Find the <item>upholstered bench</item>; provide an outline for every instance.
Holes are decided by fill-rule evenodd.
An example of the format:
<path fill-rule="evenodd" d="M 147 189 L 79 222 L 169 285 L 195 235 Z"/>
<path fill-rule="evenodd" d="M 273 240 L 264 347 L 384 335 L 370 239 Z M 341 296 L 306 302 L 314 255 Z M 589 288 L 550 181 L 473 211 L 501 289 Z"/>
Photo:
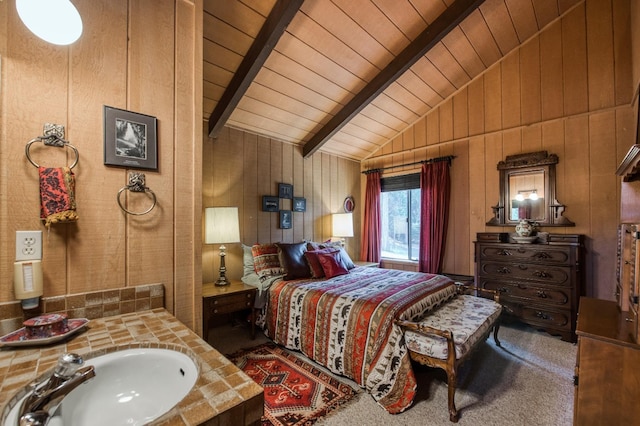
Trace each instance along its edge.
<path fill-rule="evenodd" d="M 457 422 L 459 417 L 454 401 L 458 367 L 480 343 L 484 342 L 493 328 L 496 345 L 501 346 L 497 336 L 502 306 L 496 301 L 468 295 L 457 295 L 454 299 L 430 311 L 423 317 L 415 321 L 408 321 L 400 320 L 396 322 L 405 329 L 405 341 L 409 351 L 411 359 L 426 366 L 440 368 L 446 371 L 448 379 L 448 405 L 451 422 Z"/>

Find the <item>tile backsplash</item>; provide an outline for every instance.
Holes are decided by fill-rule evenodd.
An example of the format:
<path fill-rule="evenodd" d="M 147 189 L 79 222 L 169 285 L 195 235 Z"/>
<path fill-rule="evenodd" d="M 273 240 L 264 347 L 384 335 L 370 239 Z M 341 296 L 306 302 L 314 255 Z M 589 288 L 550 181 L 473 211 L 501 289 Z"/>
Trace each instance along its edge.
<path fill-rule="evenodd" d="M 94 319 L 164 307 L 164 284 L 151 284 L 132 287 L 127 287 L 87 293 L 73 294 L 61 296 L 43 297 L 41 301 L 41 313 L 66 313 L 69 318 L 83 318 Z M 25 317 L 19 300 L 14 302 L 0 303 L 0 337 L 21 328 Z"/>

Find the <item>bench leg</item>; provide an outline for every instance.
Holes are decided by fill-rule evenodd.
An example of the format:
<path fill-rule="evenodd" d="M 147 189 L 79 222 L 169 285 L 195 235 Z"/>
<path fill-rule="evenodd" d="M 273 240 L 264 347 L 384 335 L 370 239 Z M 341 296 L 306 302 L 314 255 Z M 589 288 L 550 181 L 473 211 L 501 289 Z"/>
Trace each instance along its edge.
<path fill-rule="evenodd" d="M 500 347 L 501 347 L 501 343 L 498 338 L 498 333 L 500 325 L 500 318 L 498 318 L 495 323 L 493 329 L 494 327 L 493 334 L 494 340 L 497 346 Z"/>
<path fill-rule="evenodd" d="M 459 419 L 459 414 L 456 408 L 455 403 L 455 396 L 457 375 L 456 375 L 455 369 L 447 372 L 448 382 L 448 408 L 451 422 L 457 423 Z"/>

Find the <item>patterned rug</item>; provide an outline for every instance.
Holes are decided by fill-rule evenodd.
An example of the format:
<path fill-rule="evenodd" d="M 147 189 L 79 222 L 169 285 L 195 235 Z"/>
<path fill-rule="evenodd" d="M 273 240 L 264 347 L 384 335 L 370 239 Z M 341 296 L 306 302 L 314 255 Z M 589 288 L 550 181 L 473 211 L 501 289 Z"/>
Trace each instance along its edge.
<path fill-rule="evenodd" d="M 226 357 L 232 361 L 257 383 L 264 388 L 265 405 L 262 420 L 262 426 L 276 426 L 311 425 L 324 416 L 349 401 L 358 394 L 356 390 L 320 369 L 283 348 L 271 343 L 267 343 L 256 347 L 240 351 Z"/>

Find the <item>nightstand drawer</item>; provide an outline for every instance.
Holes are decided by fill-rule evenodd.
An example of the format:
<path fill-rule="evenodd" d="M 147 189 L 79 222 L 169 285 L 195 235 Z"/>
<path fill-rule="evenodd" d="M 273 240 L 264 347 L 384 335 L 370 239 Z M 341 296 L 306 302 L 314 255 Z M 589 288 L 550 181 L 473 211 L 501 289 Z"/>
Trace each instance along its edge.
<path fill-rule="evenodd" d="M 212 314 L 219 314 L 232 313 L 244 309 L 252 308 L 255 290 L 244 293 L 239 293 L 218 297 L 208 301 L 209 309 Z"/>

